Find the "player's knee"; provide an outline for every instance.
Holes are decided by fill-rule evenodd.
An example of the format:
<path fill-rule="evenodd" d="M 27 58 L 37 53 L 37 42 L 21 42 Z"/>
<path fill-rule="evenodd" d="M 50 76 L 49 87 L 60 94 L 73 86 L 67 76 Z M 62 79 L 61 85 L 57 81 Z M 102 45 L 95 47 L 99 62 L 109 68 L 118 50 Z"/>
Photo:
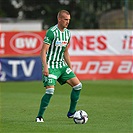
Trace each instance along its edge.
<path fill-rule="evenodd" d="M 80 83 L 72 88 L 75 90 L 81 90 L 82 88 L 82 83 Z"/>
<path fill-rule="evenodd" d="M 52 94 L 53 96 L 54 92 L 54 88 L 47 88 L 46 90 L 46 94 Z"/>

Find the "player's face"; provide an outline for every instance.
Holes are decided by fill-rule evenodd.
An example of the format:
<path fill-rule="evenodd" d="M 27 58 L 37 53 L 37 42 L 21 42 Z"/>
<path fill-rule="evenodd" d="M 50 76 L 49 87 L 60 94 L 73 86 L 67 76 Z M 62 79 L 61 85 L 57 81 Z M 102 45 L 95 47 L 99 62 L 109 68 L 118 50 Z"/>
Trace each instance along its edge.
<path fill-rule="evenodd" d="M 59 22 L 62 28 L 67 28 L 69 24 L 70 20 L 70 15 L 69 15 L 65 13 L 63 13 L 61 19 L 60 17 Z"/>

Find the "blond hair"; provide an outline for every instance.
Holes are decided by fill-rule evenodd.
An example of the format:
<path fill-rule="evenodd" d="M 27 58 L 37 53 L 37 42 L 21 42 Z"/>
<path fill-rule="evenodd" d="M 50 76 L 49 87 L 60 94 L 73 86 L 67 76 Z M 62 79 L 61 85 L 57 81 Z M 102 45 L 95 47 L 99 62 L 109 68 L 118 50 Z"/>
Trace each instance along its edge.
<path fill-rule="evenodd" d="M 61 14 L 66 13 L 68 15 L 70 15 L 70 13 L 66 10 L 62 10 L 58 12 L 57 18 L 62 18 L 63 15 Z"/>

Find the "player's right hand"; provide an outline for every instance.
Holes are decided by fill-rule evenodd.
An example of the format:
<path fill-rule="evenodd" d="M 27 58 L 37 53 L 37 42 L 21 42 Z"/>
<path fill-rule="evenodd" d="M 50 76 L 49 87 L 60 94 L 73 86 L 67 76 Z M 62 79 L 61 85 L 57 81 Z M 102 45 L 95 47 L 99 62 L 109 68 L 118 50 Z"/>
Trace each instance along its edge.
<path fill-rule="evenodd" d="M 48 66 L 46 65 L 43 70 L 42 72 L 44 76 L 48 76 L 49 74 Z"/>

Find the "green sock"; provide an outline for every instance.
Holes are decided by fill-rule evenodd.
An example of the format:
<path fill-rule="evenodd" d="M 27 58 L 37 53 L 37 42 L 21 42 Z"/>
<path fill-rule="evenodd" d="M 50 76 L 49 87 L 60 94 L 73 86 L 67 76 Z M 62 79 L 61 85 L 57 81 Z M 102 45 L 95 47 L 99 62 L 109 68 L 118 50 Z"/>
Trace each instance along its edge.
<path fill-rule="evenodd" d="M 73 89 L 71 93 L 71 99 L 69 111 L 70 113 L 74 113 L 76 110 L 77 101 L 78 101 L 81 89 L 79 90 L 77 90 Z"/>
<path fill-rule="evenodd" d="M 46 94 L 42 97 L 40 107 L 39 112 L 37 117 L 42 116 L 43 116 L 44 112 L 46 109 L 49 103 L 52 96 L 52 94 L 50 94 L 44 93 Z"/>

